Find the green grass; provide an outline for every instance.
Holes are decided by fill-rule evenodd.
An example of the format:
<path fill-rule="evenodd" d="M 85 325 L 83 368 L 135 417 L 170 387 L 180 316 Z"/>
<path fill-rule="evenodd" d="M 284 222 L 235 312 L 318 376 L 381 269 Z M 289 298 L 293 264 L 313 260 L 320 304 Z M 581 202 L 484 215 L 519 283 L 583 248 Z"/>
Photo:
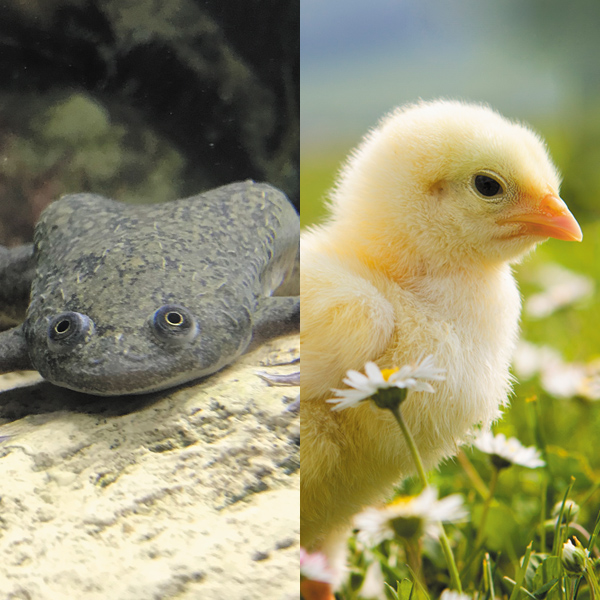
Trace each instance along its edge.
<path fill-rule="evenodd" d="M 318 151 L 314 152 L 304 151 L 301 155 L 301 170 L 300 181 L 301 203 L 301 228 L 320 222 L 326 213 L 325 204 L 326 196 L 333 185 L 335 178 L 345 159 L 346 150 L 339 147 L 330 151 Z"/>

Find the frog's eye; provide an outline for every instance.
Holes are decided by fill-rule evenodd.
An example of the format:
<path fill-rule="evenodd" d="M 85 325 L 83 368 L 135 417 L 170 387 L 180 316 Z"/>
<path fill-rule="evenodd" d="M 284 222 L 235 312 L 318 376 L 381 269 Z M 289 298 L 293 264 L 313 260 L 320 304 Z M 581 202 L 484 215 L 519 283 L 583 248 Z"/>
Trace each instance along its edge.
<path fill-rule="evenodd" d="M 194 317 L 189 310 L 180 305 L 172 304 L 161 306 L 151 317 L 151 325 L 155 333 L 160 340 L 170 343 L 181 344 L 188 342 L 194 339 L 199 331 Z"/>
<path fill-rule="evenodd" d="M 93 330 L 93 323 L 90 318 L 85 315 L 75 312 L 64 312 L 52 318 L 48 327 L 48 344 L 51 349 L 56 350 L 69 349 L 85 339 L 88 334 Z"/>

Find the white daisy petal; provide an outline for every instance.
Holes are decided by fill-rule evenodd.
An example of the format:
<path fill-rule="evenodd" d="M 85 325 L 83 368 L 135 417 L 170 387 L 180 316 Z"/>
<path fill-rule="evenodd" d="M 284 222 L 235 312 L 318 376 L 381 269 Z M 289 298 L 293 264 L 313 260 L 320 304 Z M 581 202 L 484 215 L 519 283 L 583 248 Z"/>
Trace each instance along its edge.
<path fill-rule="evenodd" d="M 337 398 L 326 401 L 336 405 L 332 410 L 340 410 L 351 406 L 355 406 L 361 401 L 373 396 L 380 390 L 395 387 L 410 391 L 434 393 L 435 389 L 427 380 L 442 381 L 445 377 L 445 370 L 435 367 L 433 355 L 429 355 L 412 365 L 404 365 L 393 373 L 384 375 L 378 366 L 372 362 L 367 362 L 365 366 L 365 374 L 352 370 L 348 370 L 343 381 L 351 390 L 333 390 Z"/>
<path fill-rule="evenodd" d="M 432 517 L 439 521 L 448 522 L 464 521 L 468 516 L 468 512 L 463 504 L 463 498 L 458 494 L 453 494 L 436 502 L 436 506 L 432 507 L 431 514 Z"/>
<path fill-rule="evenodd" d="M 325 402 L 330 403 L 336 405 L 331 409 L 335 411 L 340 410 L 345 408 L 358 406 L 358 404 L 367 398 L 360 396 L 345 396 L 347 397 L 340 398 L 330 399 Z"/>
<path fill-rule="evenodd" d="M 438 522 L 455 522 L 463 520 L 469 515 L 463 504 L 463 498 L 458 493 L 439 500 L 436 488 L 427 487 L 420 495 L 406 498 L 400 498 L 382 508 L 368 508 L 354 517 L 354 524 L 359 530 L 358 539 L 368 545 L 376 545 L 382 541 L 391 538 L 395 535 L 392 521 L 398 525 L 398 520 L 407 519 L 413 529 L 415 519 L 421 519 L 420 530 L 433 537 L 438 537 L 441 532 Z"/>
<path fill-rule="evenodd" d="M 338 389 L 333 390 L 338 398 L 353 398 L 357 400 L 361 400 L 369 398 L 371 394 L 369 391 L 366 391 L 354 389 L 346 389 L 342 390 Z"/>
<path fill-rule="evenodd" d="M 529 297 L 525 305 L 526 312 L 533 318 L 545 318 L 557 310 L 593 295 L 594 291 L 594 280 L 588 276 L 573 272 L 558 264 L 546 264 L 538 270 L 534 277 L 535 282 L 542 287 L 542 291 Z"/>
<path fill-rule="evenodd" d="M 451 590 L 447 589 L 442 592 L 440 596 L 440 600 L 472 600 L 474 596 L 470 596 L 466 594 Z"/>
<path fill-rule="evenodd" d="M 354 520 L 355 526 L 359 529 L 358 536 L 358 540 L 368 546 L 375 546 L 387 539 L 391 539 L 394 535 L 393 531 L 388 522 L 383 511 L 370 507 L 355 516 Z"/>
<path fill-rule="evenodd" d="M 433 355 L 429 355 L 420 360 L 413 370 L 413 377 L 431 379 L 440 381 L 445 379 L 445 369 L 436 367 L 435 364 Z"/>
<path fill-rule="evenodd" d="M 562 545 L 561 561 L 564 568 L 568 575 L 575 576 L 582 576 L 588 568 L 589 560 L 589 550 L 583 547 L 581 543 L 575 537 L 575 546 L 570 539 Z"/>
<path fill-rule="evenodd" d="M 314 581 L 320 581 L 326 583 L 331 583 L 334 581 L 334 577 L 333 573 L 330 569 L 325 555 L 319 552 L 313 553 L 309 553 L 304 550 L 304 548 L 300 548 L 300 572 L 302 576 Z"/>
<path fill-rule="evenodd" d="M 353 387 L 366 385 L 370 383 L 369 377 L 357 371 L 353 370 L 348 370 L 346 374 L 346 379 L 343 380 L 348 385 Z"/>
<path fill-rule="evenodd" d="M 410 365 L 404 365 L 393 375 L 396 381 L 397 380 L 401 380 L 405 379 L 411 375 L 412 371 L 412 369 Z"/>
<path fill-rule="evenodd" d="M 511 464 L 515 464 L 529 468 L 536 468 L 544 466 L 545 462 L 541 459 L 539 450 L 534 447 L 526 447 L 521 444 L 519 440 L 514 437 L 507 439 L 504 434 L 498 434 L 495 436 L 489 431 L 482 432 L 474 439 L 473 444 L 481 451 L 487 454 L 496 456 L 506 461 Z"/>
<path fill-rule="evenodd" d="M 365 371 L 366 375 L 371 382 L 377 384 L 384 384 L 385 380 L 378 366 L 373 362 L 367 362 L 365 366 Z"/>

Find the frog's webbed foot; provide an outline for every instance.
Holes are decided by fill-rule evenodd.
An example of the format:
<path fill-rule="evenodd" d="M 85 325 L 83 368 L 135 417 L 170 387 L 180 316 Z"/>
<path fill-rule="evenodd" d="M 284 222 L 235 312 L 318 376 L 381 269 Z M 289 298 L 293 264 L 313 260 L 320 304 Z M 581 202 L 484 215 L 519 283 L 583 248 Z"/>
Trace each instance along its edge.
<path fill-rule="evenodd" d="M 272 338 L 299 331 L 300 319 L 300 299 L 296 296 L 291 297 L 269 297 L 261 299 L 253 325 L 253 335 L 250 350 Z M 255 373 L 270 385 L 291 386 L 300 386 L 300 371 L 288 374 L 270 374 L 264 371 L 260 371 Z M 298 412 L 299 406 L 299 395 L 294 402 L 287 407 L 286 411 Z"/>
<path fill-rule="evenodd" d="M 9 249 L 0 245 L 0 330 L 4 330 L 19 324 L 24 320 L 29 301 L 31 284 L 34 276 L 35 269 L 32 243 Z"/>
<path fill-rule="evenodd" d="M 300 408 L 300 394 L 298 394 L 294 401 L 290 404 L 288 405 L 286 409 L 287 411 L 296 413 L 299 412 Z"/>
<path fill-rule="evenodd" d="M 258 309 L 253 318 L 253 325 L 252 340 L 247 350 L 252 350 L 270 339 L 299 331 L 300 319 L 300 298 L 295 296 L 291 297 L 278 297 L 273 296 L 262 298 L 259 302 Z"/>
<path fill-rule="evenodd" d="M 281 386 L 300 386 L 300 371 L 287 374 L 272 374 L 262 371 L 257 371 L 256 375 L 265 381 L 270 385 Z M 298 394 L 294 401 L 286 407 L 285 411 L 298 412 L 300 405 L 300 395 Z"/>
<path fill-rule="evenodd" d="M 27 348 L 25 337 L 22 325 L 14 328 L 0 334 L 0 374 L 5 373 L 22 370 L 30 370 L 34 369 L 31 363 Z"/>
<path fill-rule="evenodd" d="M 287 374 L 277 374 L 275 373 L 271 374 L 264 371 L 257 371 L 256 375 L 265 381 L 270 385 L 275 386 L 300 386 L 300 371 Z"/>

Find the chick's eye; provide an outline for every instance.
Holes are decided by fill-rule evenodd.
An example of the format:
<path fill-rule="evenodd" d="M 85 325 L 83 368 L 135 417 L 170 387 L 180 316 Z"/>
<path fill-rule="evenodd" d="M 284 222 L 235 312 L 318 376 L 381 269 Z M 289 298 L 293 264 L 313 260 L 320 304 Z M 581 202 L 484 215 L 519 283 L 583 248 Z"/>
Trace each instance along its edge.
<path fill-rule="evenodd" d="M 475 175 L 474 182 L 475 186 L 477 190 L 482 196 L 491 198 L 500 194 L 504 192 L 502 185 L 495 179 L 487 175 L 480 175 Z"/>

